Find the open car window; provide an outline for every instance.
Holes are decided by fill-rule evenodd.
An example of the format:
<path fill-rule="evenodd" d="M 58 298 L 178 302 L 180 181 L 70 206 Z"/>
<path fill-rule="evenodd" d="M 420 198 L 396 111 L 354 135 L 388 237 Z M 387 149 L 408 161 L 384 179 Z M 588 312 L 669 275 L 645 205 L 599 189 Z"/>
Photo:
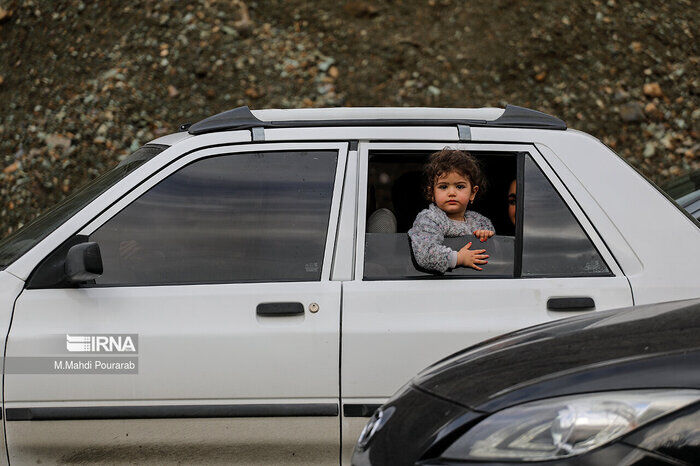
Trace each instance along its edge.
<path fill-rule="evenodd" d="M 427 151 L 375 151 L 369 153 L 365 243 L 364 280 L 395 280 L 408 279 L 557 277 L 610 276 L 611 272 L 585 232 L 556 190 L 527 153 L 483 151 L 469 151 L 479 162 L 486 181 L 485 189 L 480 189 L 471 209 L 491 219 L 496 234 L 483 244 L 473 235 L 445 239 L 442 244 L 456 251 L 472 241 L 472 249 L 485 249 L 489 257 L 481 272 L 471 268 L 457 267 L 442 273 L 422 269 L 416 262 L 407 232 L 412 226 L 417 214 L 430 204 L 424 195 L 422 171 L 429 155 Z M 508 192 L 512 181 L 517 179 L 517 204 L 523 212 L 516 212 L 517 223 L 513 223 L 508 214 Z"/>

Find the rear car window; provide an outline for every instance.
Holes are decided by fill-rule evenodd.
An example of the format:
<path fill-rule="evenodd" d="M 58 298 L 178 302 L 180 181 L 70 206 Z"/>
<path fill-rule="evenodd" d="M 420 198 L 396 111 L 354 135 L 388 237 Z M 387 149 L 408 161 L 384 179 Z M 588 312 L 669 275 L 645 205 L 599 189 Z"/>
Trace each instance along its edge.
<path fill-rule="evenodd" d="M 487 182 L 486 188 L 478 194 L 471 209 L 489 218 L 495 227 L 496 235 L 483 244 L 472 235 L 444 240 L 442 244 L 456 251 L 472 241 L 472 249 L 486 249 L 489 256 L 487 265 L 480 271 L 463 267 L 448 270 L 443 274 L 421 269 L 415 261 L 407 233 L 418 213 L 429 205 L 423 194 L 422 169 L 429 154 L 420 152 L 389 153 L 379 152 L 369 154 L 367 197 L 367 225 L 365 240 L 364 280 L 384 280 L 434 278 L 496 278 L 610 276 L 611 272 L 585 232 L 556 190 L 527 153 L 485 152 L 469 151 L 479 162 Z M 509 185 L 517 178 L 518 205 L 522 205 L 522 215 L 516 211 L 516 226 L 509 217 Z M 520 174 L 517 168 L 519 157 L 521 161 Z M 519 224 L 523 233 L 517 234 Z"/>
<path fill-rule="evenodd" d="M 509 183 L 516 177 L 516 154 L 508 152 L 469 152 L 479 160 L 481 168 L 488 182 L 488 186 L 482 186 L 470 209 L 486 216 L 494 225 L 497 235 L 488 240 L 489 265 L 481 271 L 462 267 L 449 270 L 443 274 L 437 274 L 419 267 L 415 260 L 407 232 L 411 227 L 418 213 L 430 205 L 424 194 L 423 168 L 431 152 L 425 151 L 374 151 L 369 154 L 367 205 L 367 230 L 365 236 L 365 255 L 364 280 L 384 280 L 417 278 L 512 277 L 514 271 L 515 227 L 509 219 L 507 209 Z M 472 236 L 455 238 L 446 238 L 443 244 L 457 251 L 469 242 L 473 243 L 472 249 L 481 249 L 481 243 Z"/>
<path fill-rule="evenodd" d="M 522 248 L 522 277 L 563 277 L 586 276 L 607 276 L 611 274 L 597 250 L 563 200 L 533 160 L 527 155 L 524 166 L 524 194 Z"/>

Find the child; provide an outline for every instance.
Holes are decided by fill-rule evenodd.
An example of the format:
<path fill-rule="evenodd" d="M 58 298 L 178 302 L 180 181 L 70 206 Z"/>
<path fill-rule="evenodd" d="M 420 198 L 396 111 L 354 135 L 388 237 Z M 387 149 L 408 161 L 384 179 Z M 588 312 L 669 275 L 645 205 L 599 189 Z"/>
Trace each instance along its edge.
<path fill-rule="evenodd" d="M 483 242 L 496 233 L 490 220 L 484 216 L 468 209 L 483 181 L 482 173 L 475 158 L 466 152 L 446 148 L 431 155 L 425 168 L 426 182 L 426 196 L 431 203 L 429 207 L 418 214 L 412 227 L 408 232 L 416 261 L 422 268 L 443 273 L 448 269 L 462 266 L 482 270 L 479 265 L 488 263 L 485 250 L 470 250 L 471 242 L 457 252 L 442 244 L 445 237 L 456 237 L 473 234 Z"/>

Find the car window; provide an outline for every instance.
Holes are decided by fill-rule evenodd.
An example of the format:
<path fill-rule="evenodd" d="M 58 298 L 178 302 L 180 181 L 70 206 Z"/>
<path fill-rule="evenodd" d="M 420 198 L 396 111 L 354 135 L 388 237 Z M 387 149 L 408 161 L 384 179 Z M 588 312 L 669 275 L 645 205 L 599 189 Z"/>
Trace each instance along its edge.
<path fill-rule="evenodd" d="M 489 265 L 481 271 L 460 267 L 439 273 L 423 269 L 417 264 L 407 232 L 411 228 L 418 213 L 430 206 L 425 194 L 423 170 L 431 151 L 371 151 L 369 155 L 367 192 L 364 279 L 371 280 L 425 278 L 496 277 L 512 277 L 514 272 L 515 228 L 508 215 L 508 190 L 510 182 L 516 178 L 517 152 L 469 151 L 477 159 L 487 182 L 481 186 L 470 209 L 488 218 L 495 228 L 496 235 L 488 240 L 487 244 Z M 445 238 L 443 244 L 454 250 L 458 250 L 472 241 L 472 249 L 482 249 L 481 242 L 470 233 L 461 237 Z"/>
<path fill-rule="evenodd" d="M 456 251 L 472 241 L 472 249 L 486 249 L 489 262 L 479 271 L 469 268 L 459 267 L 440 273 L 422 269 L 417 264 L 407 232 L 419 212 L 429 205 L 423 194 L 422 170 L 430 152 L 399 152 L 377 151 L 369 153 L 366 219 L 364 280 L 381 280 L 431 278 L 483 278 L 605 276 L 611 274 L 595 247 L 555 189 L 527 153 L 503 152 L 469 151 L 479 162 L 487 183 L 477 194 L 475 201 L 469 208 L 488 218 L 493 224 L 496 234 L 485 243 L 481 243 L 473 234 L 445 239 L 441 244 Z M 519 195 L 523 214 L 518 220 L 522 226 L 522 235 L 516 235 L 516 226 L 509 215 L 509 189 L 516 178 L 518 157 L 525 159 L 519 178 L 526 188 Z"/>
<path fill-rule="evenodd" d="M 524 167 L 524 178 L 522 256 L 522 277 L 607 276 L 611 274 L 602 258 L 572 213 L 533 160 L 527 155 Z"/>
<path fill-rule="evenodd" d="M 104 192 L 137 168 L 169 147 L 165 145 L 148 144 L 142 147 L 121 161 L 118 165 L 65 199 L 57 205 L 0 242 L 0 271 L 32 248 L 57 228 Z"/>
<path fill-rule="evenodd" d="M 105 272 L 96 279 L 96 285 L 125 285 L 299 281 L 320 280 L 337 160 L 337 151 L 309 151 L 305 152 L 263 152 L 223 155 L 196 161 L 164 179 L 95 231 L 88 240 L 99 243 Z"/>

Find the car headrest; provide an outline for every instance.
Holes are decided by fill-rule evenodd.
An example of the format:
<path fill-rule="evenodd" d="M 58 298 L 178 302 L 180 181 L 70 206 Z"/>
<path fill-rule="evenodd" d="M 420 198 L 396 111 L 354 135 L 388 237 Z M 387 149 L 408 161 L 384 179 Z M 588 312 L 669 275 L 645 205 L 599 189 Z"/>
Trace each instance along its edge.
<path fill-rule="evenodd" d="M 395 216 L 388 208 L 380 208 L 373 212 L 370 216 L 367 222 L 367 233 L 397 233 L 397 221 Z"/>

